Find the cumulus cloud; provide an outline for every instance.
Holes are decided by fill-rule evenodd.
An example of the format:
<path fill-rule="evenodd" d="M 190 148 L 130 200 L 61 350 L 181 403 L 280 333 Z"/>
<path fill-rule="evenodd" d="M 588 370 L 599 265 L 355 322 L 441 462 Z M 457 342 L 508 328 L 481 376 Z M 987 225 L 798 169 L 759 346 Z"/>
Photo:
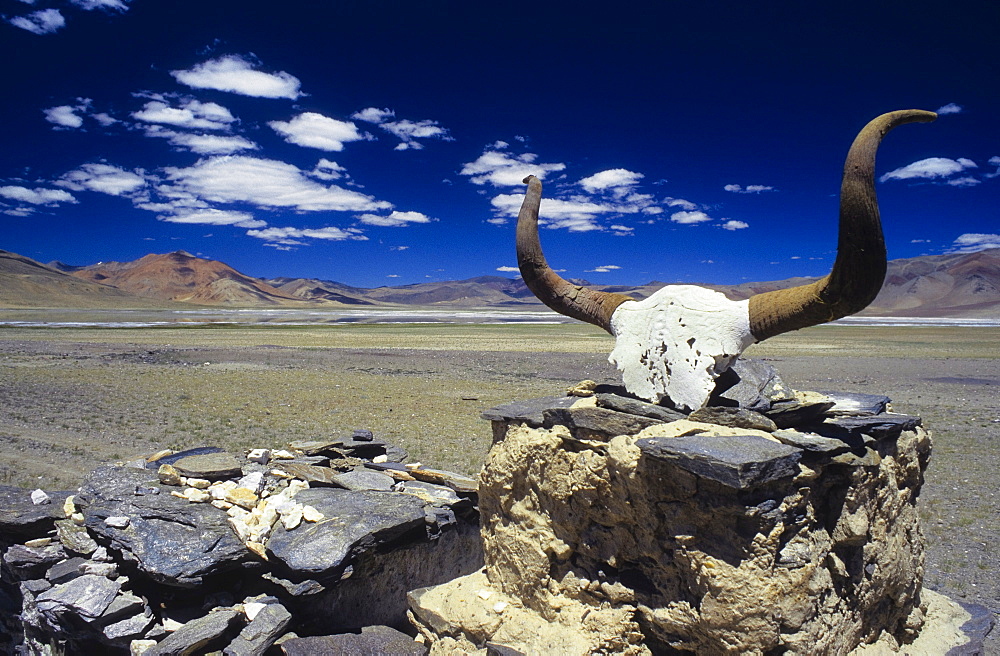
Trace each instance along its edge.
<path fill-rule="evenodd" d="M 72 171 L 65 174 L 57 184 L 75 191 L 93 191 L 116 196 L 126 196 L 141 189 L 147 185 L 147 181 L 142 171 L 127 171 L 119 167 L 103 163 L 87 163 Z"/>
<path fill-rule="evenodd" d="M 132 117 L 143 122 L 169 125 L 182 128 L 195 129 L 226 130 L 236 119 L 227 108 L 212 102 L 203 102 L 193 99 L 183 99 L 179 107 L 173 107 L 163 100 L 152 100 L 146 104 L 142 110 L 132 113 Z"/>
<path fill-rule="evenodd" d="M 617 265 L 600 265 L 590 270 L 586 270 L 586 272 L 591 273 L 607 273 L 615 270 L 619 270 L 622 268 Z"/>
<path fill-rule="evenodd" d="M 670 207 L 678 207 L 684 210 L 692 211 L 698 209 L 698 206 L 692 202 L 684 199 L 668 197 L 664 200 L 664 204 Z"/>
<path fill-rule="evenodd" d="M 744 187 L 738 184 L 728 184 L 724 186 L 724 190 L 734 193 L 748 194 L 755 193 L 759 193 L 767 191 L 773 191 L 776 189 L 772 186 L 760 185 L 748 185 Z"/>
<path fill-rule="evenodd" d="M 961 235 L 954 240 L 953 247 L 947 252 L 952 253 L 971 253 L 989 249 L 1000 248 L 1000 234 L 986 233 L 967 233 Z"/>
<path fill-rule="evenodd" d="M 241 156 L 206 158 L 187 168 L 165 168 L 165 173 L 173 188 L 162 191 L 186 194 L 208 202 L 247 202 L 259 207 L 292 208 L 301 211 L 357 211 L 366 212 L 392 209 L 392 204 L 355 191 L 344 189 L 334 185 L 326 186 L 311 179 L 294 165 L 279 161 Z"/>
<path fill-rule="evenodd" d="M 266 221 L 256 219 L 252 214 L 245 212 L 224 210 L 210 208 L 159 216 L 160 220 L 168 222 L 190 224 L 225 225 L 247 228 L 260 228 L 267 225 Z"/>
<path fill-rule="evenodd" d="M 60 189 L 47 189 L 38 187 L 31 189 L 21 186 L 0 186 L 0 197 L 33 205 L 55 206 L 59 203 L 77 203 L 76 199 L 72 194 Z"/>
<path fill-rule="evenodd" d="M 83 118 L 76 113 L 86 108 L 79 106 L 62 105 L 45 109 L 43 111 L 46 120 L 56 126 L 70 128 L 80 128 L 83 124 Z"/>
<path fill-rule="evenodd" d="M 303 95 L 300 91 L 300 80 L 286 72 L 269 73 L 257 70 L 255 62 L 238 55 L 227 55 L 195 65 L 192 69 L 171 71 L 171 75 L 180 83 L 193 88 L 219 90 L 252 97 L 296 99 Z"/>
<path fill-rule="evenodd" d="M 880 177 L 880 182 L 895 179 L 901 180 L 910 179 L 933 179 L 946 178 L 977 166 L 972 160 L 965 158 L 952 159 L 940 157 L 931 157 L 910 164 L 887 173 Z"/>
<path fill-rule="evenodd" d="M 382 109 L 374 107 L 369 107 L 352 114 L 351 118 L 362 121 L 377 124 L 381 124 L 387 120 L 395 117 L 395 112 L 389 108 Z"/>
<path fill-rule="evenodd" d="M 65 26 L 65 19 L 58 9 L 49 8 L 33 12 L 25 16 L 19 16 L 11 18 L 7 21 L 12 25 L 38 35 L 42 35 L 54 33 Z"/>
<path fill-rule="evenodd" d="M 240 136 L 222 135 L 214 134 L 180 133 L 154 126 L 146 131 L 146 136 L 166 138 L 171 145 L 196 153 L 204 155 L 227 155 L 246 150 L 254 150 L 260 148 L 257 144 Z"/>
<path fill-rule="evenodd" d="M 534 175 L 540 179 L 544 179 L 547 173 L 565 170 L 566 166 L 562 163 L 536 163 L 537 155 L 530 153 L 519 155 L 513 155 L 493 150 L 487 150 L 475 161 L 464 164 L 460 175 L 470 176 L 470 181 L 475 184 L 480 185 L 488 183 L 496 187 L 507 186 L 518 186 L 523 184 L 523 179 L 529 175 Z"/>
<path fill-rule="evenodd" d="M 346 168 L 333 161 L 321 158 L 309 175 L 315 178 L 323 180 L 331 180 L 338 179 L 345 176 Z"/>
<path fill-rule="evenodd" d="M 520 271 L 518 267 L 514 266 L 501 266 L 496 268 L 496 271 L 507 273 L 519 273 Z"/>
<path fill-rule="evenodd" d="M 415 223 L 428 223 L 435 220 L 419 212 L 411 211 L 404 212 L 394 211 L 387 216 L 366 213 L 357 217 L 361 222 L 370 225 L 386 227 L 400 227 Z"/>
<path fill-rule="evenodd" d="M 720 226 L 726 230 L 732 231 L 749 228 L 749 224 L 745 222 L 737 220 L 729 220 L 724 223 Z"/>
<path fill-rule="evenodd" d="M 710 221 L 713 219 L 702 211 L 679 211 L 681 212 L 676 212 L 671 215 L 671 221 L 681 224 L 695 224 Z"/>
<path fill-rule="evenodd" d="M 366 139 L 366 135 L 358 131 L 357 127 L 354 123 L 336 120 L 314 112 L 305 112 L 286 122 L 280 121 L 272 121 L 267 124 L 278 133 L 284 137 L 286 142 L 306 147 L 329 151 L 343 151 L 344 143 Z"/>
<path fill-rule="evenodd" d="M 954 114 L 961 113 L 964 109 L 956 103 L 950 103 L 938 108 L 935 112 L 940 115 Z"/>
<path fill-rule="evenodd" d="M 355 240 L 368 240 L 360 230 L 351 228 L 343 229 L 335 227 L 314 228 L 270 227 L 263 229 L 252 229 L 247 231 L 247 235 L 265 240 L 269 242 L 281 245 L 304 245 L 301 239 L 305 238 L 332 241 Z"/>
<path fill-rule="evenodd" d="M 551 228 L 565 228 L 573 232 L 601 230 L 601 226 L 596 221 L 598 215 L 609 212 L 611 208 L 607 205 L 581 200 L 565 200 L 553 198 L 542 198 L 539 211 L 540 225 Z M 506 222 L 506 217 L 516 217 L 523 199 L 523 194 L 500 194 L 492 199 L 491 203 L 497 212 L 497 217 L 504 221 L 490 221 L 494 223 Z"/>
<path fill-rule="evenodd" d="M 587 192 L 594 193 L 610 190 L 622 194 L 626 193 L 643 178 L 643 174 L 619 168 L 602 171 L 582 179 L 578 182 Z"/>

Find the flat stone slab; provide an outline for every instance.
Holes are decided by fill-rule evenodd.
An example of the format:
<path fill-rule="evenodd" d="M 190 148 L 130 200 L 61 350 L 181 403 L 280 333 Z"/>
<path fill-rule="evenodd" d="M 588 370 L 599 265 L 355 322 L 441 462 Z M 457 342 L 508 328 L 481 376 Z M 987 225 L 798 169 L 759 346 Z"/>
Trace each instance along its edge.
<path fill-rule="evenodd" d="M 335 478 L 338 472 L 328 467 L 323 467 L 291 461 L 278 461 L 273 463 L 273 468 L 287 473 L 295 477 L 306 481 L 313 485 L 320 485 L 333 486 L 337 485 Z"/>
<path fill-rule="evenodd" d="M 374 490 L 387 491 L 391 490 L 395 482 L 391 476 L 375 471 L 360 469 L 358 470 L 336 474 L 332 478 L 334 483 L 348 490 Z"/>
<path fill-rule="evenodd" d="M 161 456 L 162 457 L 151 459 L 145 463 L 145 468 L 150 469 L 157 470 L 161 465 L 166 464 L 172 465 L 180 459 L 191 456 L 223 452 L 223 448 L 212 446 L 205 446 L 203 447 L 197 447 Z"/>
<path fill-rule="evenodd" d="M 482 412 L 481 418 L 491 421 L 516 421 L 523 422 L 533 427 L 542 427 L 544 420 L 543 412 L 549 409 L 568 408 L 578 401 L 579 397 L 559 396 L 549 396 L 515 402 L 498 406 Z"/>
<path fill-rule="evenodd" d="M 154 647 L 144 653 L 144 656 L 178 656 L 192 654 L 216 640 L 226 635 L 232 625 L 238 620 L 240 613 L 232 609 L 216 609 L 204 616 L 186 623 L 168 636 Z"/>
<path fill-rule="evenodd" d="M 727 370 L 716 379 L 716 387 L 709 399 L 707 406 L 737 407 L 762 412 L 769 410 L 774 403 L 785 402 L 795 398 L 792 390 L 785 385 L 774 367 L 760 360 L 748 358 L 738 358 Z"/>
<path fill-rule="evenodd" d="M 769 432 L 777 431 L 777 425 L 769 418 L 758 412 L 744 408 L 722 407 L 703 407 L 693 412 L 686 418 L 693 421 L 735 428 L 759 430 Z"/>
<path fill-rule="evenodd" d="M 242 474 L 242 464 L 232 454 L 225 452 L 186 456 L 176 461 L 172 464 L 183 476 L 201 478 L 212 480 L 237 477 Z"/>
<path fill-rule="evenodd" d="M 428 647 L 414 641 L 411 637 L 395 629 L 385 626 L 370 626 L 362 628 L 361 633 L 351 633 L 290 639 L 282 643 L 282 651 L 288 656 L 326 656 L 330 654 L 390 654 L 402 656 L 422 656 L 428 653 Z"/>
<path fill-rule="evenodd" d="M 843 439 L 857 438 L 863 435 L 868 435 L 877 439 L 895 438 L 903 431 L 913 430 L 923 423 L 920 417 L 902 414 L 890 413 L 883 413 L 878 415 L 862 416 L 848 416 L 828 417 L 820 423 L 815 423 L 805 427 L 809 430 L 825 436 L 837 437 Z"/>
<path fill-rule="evenodd" d="M 575 437 L 588 438 L 601 437 L 607 440 L 620 435 L 633 435 L 650 426 L 666 423 L 662 420 L 615 411 L 604 408 L 590 407 L 563 409 L 548 409 L 543 412 L 543 426 L 549 428 L 558 425 L 567 427 Z"/>
<path fill-rule="evenodd" d="M 198 584 L 205 575 L 232 569 L 251 559 L 250 553 L 231 529 L 226 512 L 206 503 L 192 503 L 169 494 L 137 495 L 135 489 L 157 484 L 156 473 L 142 469 L 109 466 L 96 469 L 84 482 L 77 497 L 88 529 L 138 564 L 139 568 L 158 582 L 185 587 Z M 128 525 L 122 528 L 110 527 L 104 520 L 109 517 L 128 517 Z"/>
<path fill-rule="evenodd" d="M 867 415 L 884 413 L 891 400 L 888 396 L 845 392 L 821 391 L 821 393 L 833 400 L 835 404 L 827 413 L 833 415 Z"/>
<path fill-rule="evenodd" d="M 62 510 L 63 503 L 70 492 L 47 492 L 52 503 L 36 505 L 32 502 L 30 490 L 12 486 L 0 485 L 0 548 L 21 538 L 31 538 L 43 535 L 51 528 L 55 520 L 64 518 Z"/>
<path fill-rule="evenodd" d="M 224 656 L 262 656 L 283 633 L 292 620 L 292 615 L 280 603 L 267 604 L 227 647 L 223 651 Z"/>
<path fill-rule="evenodd" d="M 609 393 L 597 393 L 596 398 L 597 407 L 605 408 L 616 411 L 660 420 L 662 422 L 669 422 L 686 418 L 685 414 L 675 410 L 643 401 Z"/>
<path fill-rule="evenodd" d="M 316 523 L 303 523 L 290 532 L 277 527 L 272 533 L 267 543 L 268 553 L 296 572 L 310 576 L 320 576 L 337 571 L 348 564 L 349 559 L 356 555 L 370 551 L 425 526 L 424 501 L 410 495 L 376 491 L 352 491 L 336 488 L 312 488 L 299 492 L 295 497 L 296 502 L 312 506 L 328 518 Z"/>
<path fill-rule="evenodd" d="M 676 438 L 645 438 L 637 440 L 636 444 L 646 456 L 672 464 L 696 475 L 736 489 L 745 489 L 796 475 L 801 454 L 799 449 L 755 436 L 705 436 L 696 435 Z"/>
<path fill-rule="evenodd" d="M 52 587 L 37 598 L 37 605 L 40 611 L 48 613 L 70 611 L 82 617 L 91 619 L 99 617 L 106 611 L 120 590 L 120 583 L 99 575 L 82 575 L 67 582 Z"/>
<path fill-rule="evenodd" d="M 833 456 L 842 453 L 852 448 L 863 448 L 864 444 L 848 443 L 842 439 L 822 436 L 812 433 L 806 433 L 789 429 L 774 431 L 771 435 L 785 444 L 808 452 Z"/>

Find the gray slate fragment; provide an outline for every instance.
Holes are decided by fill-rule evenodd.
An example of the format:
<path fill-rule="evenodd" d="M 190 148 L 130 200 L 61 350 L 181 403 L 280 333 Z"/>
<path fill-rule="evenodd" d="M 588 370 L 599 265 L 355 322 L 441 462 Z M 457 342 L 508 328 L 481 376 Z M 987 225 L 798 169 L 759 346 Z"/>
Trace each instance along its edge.
<path fill-rule="evenodd" d="M 0 485 L 0 548 L 21 540 L 35 538 L 44 534 L 51 529 L 55 520 L 64 518 L 62 510 L 63 502 L 70 492 L 48 492 L 52 501 L 50 504 L 36 505 L 32 503 L 30 490 L 12 486 Z"/>
<path fill-rule="evenodd" d="M 87 555 L 92 554 L 98 547 L 98 545 L 85 528 L 68 519 L 64 519 L 55 521 L 55 528 L 57 532 L 57 537 L 66 549 L 72 552 Z"/>
<path fill-rule="evenodd" d="M 88 561 L 81 557 L 75 557 L 57 563 L 48 569 L 45 575 L 46 579 L 54 584 L 59 584 L 67 582 L 82 575 L 81 566 Z"/>
<path fill-rule="evenodd" d="M 335 477 L 337 472 L 327 467 L 323 467 L 300 463 L 292 461 L 280 461 L 272 463 L 274 469 L 282 470 L 295 477 L 317 485 L 336 485 Z"/>
<path fill-rule="evenodd" d="M 990 632 L 995 623 L 993 612 L 981 605 L 965 603 L 954 599 L 971 617 L 960 628 L 961 632 L 965 635 L 968 640 L 965 644 L 953 647 L 944 656 L 980 656 L 985 653 L 984 648 L 984 640 Z"/>
<path fill-rule="evenodd" d="M 143 611 L 133 616 L 118 620 L 104 626 L 101 631 L 107 639 L 113 642 L 122 641 L 128 641 L 140 637 L 143 633 L 150 625 L 154 621 L 154 617 L 149 609 L 144 609 Z"/>
<path fill-rule="evenodd" d="M 665 423 L 661 420 L 619 412 L 604 408 L 584 407 L 568 409 L 548 409 L 543 412 L 544 419 L 543 424 L 547 429 L 557 425 L 568 427 L 573 436 L 579 439 L 600 439 L 607 440 L 620 435 L 633 435 L 650 426 Z"/>
<path fill-rule="evenodd" d="M 807 433 L 789 429 L 782 429 L 772 433 L 772 436 L 778 439 L 783 443 L 809 452 L 830 455 L 842 453 L 853 446 L 840 439 L 822 436 L 812 433 Z"/>
<path fill-rule="evenodd" d="M 495 407 L 485 411 L 481 414 L 482 418 L 491 421 L 521 421 L 532 427 L 541 427 L 544 421 L 543 412 L 548 409 L 563 408 L 568 408 L 579 399 L 575 397 L 563 396 L 550 396 L 515 402 Z"/>
<path fill-rule="evenodd" d="M 458 503 L 462 500 L 454 490 L 448 487 L 420 481 L 405 481 L 398 484 L 398 490 L 401 492 L 430 499 L 432 503 L 451 505 Z"/>
<path fill-rule="evenodd" d="M 237 567 L 250 559 L 249 553 L 231 529 L 225 512 L 208 504 L 195 504 L 168 494 L 134 496 L 135 485 L 146 483 L 155 471 L 117 467 L 103 467 L 96 470 L 84 482 L 77 497 L 85 518 L 85 524 L 91 532 L 102 537 L 156 581 L 170 585 L 191 586 L 200 582 L 203 576 Z M 104 519 L 109 516 L 129 516 L 130 525 L 122 530 L 106 526 Z"/>
<path fill-rule="evenodd" d="M 716 386 L 706 405 L 714 406 L 738 407 L 761 412 L 769 411 L 774 404 L 794 399 L 794 393 L 782 380 L 774 367 L 760 360 L 739 357 L 728 369 L 716 379 Z"/>
<path fill-rule="evenodd" d="M 913 430 L 922 424 L 921 417 L 892 413 L 883 413 L 878 415 L 864 416 L 842 416 L 826 418 L 823 422 L 810 425 L 808 429 L 819 434 L 844 439 L 865 435 L 869 435 L 877 439 L 895 438 L 903 431 Z"/>
<path fill-rule="evenodd" d="M 278 638 L 284 633 L 285 629 L 291 622 L 292 616 L 282 605 L 276 603 L 268 605 L 259 611 L 255 617 L 223 651 L 224 656 L 262 656 Z"/>
<path fill-rule="evenodd" d="M 54 586 L 37 597 L 37 605 L 39 610 L 47 614 L 69 611 L 89 620 L 95 619 L 105 612 L 120 590 L 120 583 L 97 575 L 82 575 L 65 583 Z"/>
<path fill-rule="evenodd" d="M 703 407 L 691 413 L 688 420 L 729 427 L 760 430 L 770 432 L 777 430 L 777 426 L 772 420 L 761 413 L 743 408 L 719 407 Z"/>
<path fill-rule="evenodd" d="M 836 403 L 827 413 L 831 415 L 863 415 L 880 414 L 886 411 L 886 407 L 892 401 L 888 396 L 844 392 L 823 391 L 819 393 L 826 395 Z"/>
<path fill-rule="evenodd" d="M 265 572 L 261 574 L 262 578 L 282 587 L 293 597 L 304 596 L 316 594 L 324 591 L 326 587 L 314 580 L 309 579 L 297 582 L 279 577 L 269 572 Z"/>
<path fill-rule="evenodd" d="M 143 599 L 129 592 L 125 591 L 115 597 L 113 601 L 103 613 L 100 618 L 102 623 L 111 623 L 140 612 L 147 608 Z"/>
<path fill-rule="evenodd" d="M 646 456 L 672 464 L 698 476 L 715 481 L 732 488 L 746 489 L 797 474 L 801 450 L 756 436 L 708 436 L 694 435 L 674 438 L 642 438 L 635 443 Z"/>
<path fill-rule="evenodd" d="M 182 458 L 172 464 L 183 476 L 215 480 L 237 477 L 242 475 L 242 464 L 232 454 L 225 452 L 218 452 L 209 454 L 193 455 Z"/>
<path fill-rule="evenodd" d="M 391 490 L 395 482 L 391 476 L 375 471 L 361 469 L 333 475 L 332 481 L 348 490 L 372 490 L 387 491 Z"/>
<path fill-rule="evenodd" d="M 206 446 L 188 449 L 163 456 L 154 460 L 148 461 L 145 466 L 148 469 L 156 470 L 163 464 L 173 464 L 179 460 L 191 456 L 202 455 L 214 453 L 219 453 L 224 451 L 222 448 L 213 446 Z"/>
<path fill-rule="evenodd" d="M 55 543 L 44 547 L 30 547 L 20 544 L 13 544 L 3 555 L 3 560 L 18 580 L 22 580 L 40 577 L 48 567 L 66 558 L 66 553 L 60 544 Z"/>
<path fill-rule="evenodd" d="M 685 414 L 675 410 L 643 401 L 609 393 L 597 393 L 596 398 L 597 406 L 624 413 L 657 419 L 663 422 L 670 422 L 686 418 Z"/>
<path fill-rule="evenodd" d="M 295 500 L 305 505 L 311 505 L 327 518 L 317 523 L 304 523 L 291 531 L 277 530 L 272 533 L 267 543 L 267 551 L 294 571 L 311 576 L 319 576 L 335 572 L 344 566 L 352 556 L 370 551 L 381 545 L 393 542 L 417 528 L 424 529 L 424 503 L 413 496 L 380 491 L 352 491 L 335 488 L 311 488 L 297 493 Z"/>
<path fill-rule="evenodd" d="M 144 656 L 186 656 L 194 653 L 225 635 L 241 615 L 237 610 L 225 608 L 212 610 L 205 616 L 186 623 L 168 636 L 154 647 L 145 652 Z"/>
<path fill-rule="evenodd" d="M 812 401 L 804 402 L 796 398 L 785 401 L 775 402 L 769 410 L 762 412 L 768 417 L 773 420 L 779 428 L 798 428 L 819 420 L 834 404 L 834 400 Z"/>
<path fill-rule="evenodd" d="M 356 656 L 379 654 L 391 654 L 395 656 L 423 656 L 428 653 L 428 648 L 404 633 L 390 627 L 377 625 L 362 628 L 360 634 L 352 633 L 291 639 L 282 643 L 282 649 L 287 656 L 328 656 L 332 654 Z"/>

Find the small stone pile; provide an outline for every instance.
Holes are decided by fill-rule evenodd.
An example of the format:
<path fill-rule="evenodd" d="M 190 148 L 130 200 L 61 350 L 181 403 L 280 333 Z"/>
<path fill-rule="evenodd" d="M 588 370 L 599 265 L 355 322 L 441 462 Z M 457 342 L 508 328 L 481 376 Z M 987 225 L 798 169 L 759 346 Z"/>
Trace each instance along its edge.
<path fill-rule="evenodd" d="M 444 581 L 482 567 L 475 479 L 407 462 L 406 451 L 377 439 L 367 430 L 345 438 L 293 443 L 285 450 L 257 449 L 237 455 L 212 447 L 160 453 L 140 460 L 99 467 L 75 493 L 0 487 L 0 547 L 3 551 L 0 593 L 0 653 L 192 654 L 215 651 L 234 656 L 278 652 L 288 654 L 365 653 L 425 653 L 427 649 L 407 634 L 405 592 L 415 587 Z"/>

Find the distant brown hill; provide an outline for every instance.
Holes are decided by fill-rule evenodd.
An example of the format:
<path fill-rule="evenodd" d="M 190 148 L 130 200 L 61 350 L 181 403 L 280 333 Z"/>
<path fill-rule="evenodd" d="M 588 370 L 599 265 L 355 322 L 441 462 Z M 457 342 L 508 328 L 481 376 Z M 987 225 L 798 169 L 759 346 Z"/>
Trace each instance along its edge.
<path fill-rule="evenodd" d="M 278 306 L 388 306 L 411 305 L 457 307 L 537 307 L 541 305 L 521 280 L 488 275 L 462 280 L 362 289 L 329 280 L 294 278 L 257 279 L 238 272 L 221 262 L 199 258 L 183 251 L 149 255 L 132 262 L 109 262 L 77 267 L 55 262 L 47 266 L 7 251 L 0 251 L 0 307 L 142 307 L 154 303 L 162 306 L 180 302 L 203 305 L 253 307 Z M 927 256 L 889 261 L 884 288 L 863 315 L 913 317 L 1000 318 L 1000 248 L 976 253 Z M 742 300 L 754 294 L 804 284 L 816 278 L 793 278 L 784 280 L 746 283 L 738 285 L 703 285 Z M 656 281 L 634 286 L 593 284 L 583 280 L 575 282 L 606 291 L 620 292 L 642 300 L 667 283 Z"/>
<path fill-rule="evenodd" d="M 301 299 L 274 288 L 261 280 L 244 275 L 221 262 L 199 258 L 183 251 L 164 254 L 150 254 L 132 262 L 104 262 L 79 268 L 70 273 L 74 277 L 111 286 L 132 295 L 165 301 L 177 301 L 203 305 L 270 306 L 299 304 Z"/>

